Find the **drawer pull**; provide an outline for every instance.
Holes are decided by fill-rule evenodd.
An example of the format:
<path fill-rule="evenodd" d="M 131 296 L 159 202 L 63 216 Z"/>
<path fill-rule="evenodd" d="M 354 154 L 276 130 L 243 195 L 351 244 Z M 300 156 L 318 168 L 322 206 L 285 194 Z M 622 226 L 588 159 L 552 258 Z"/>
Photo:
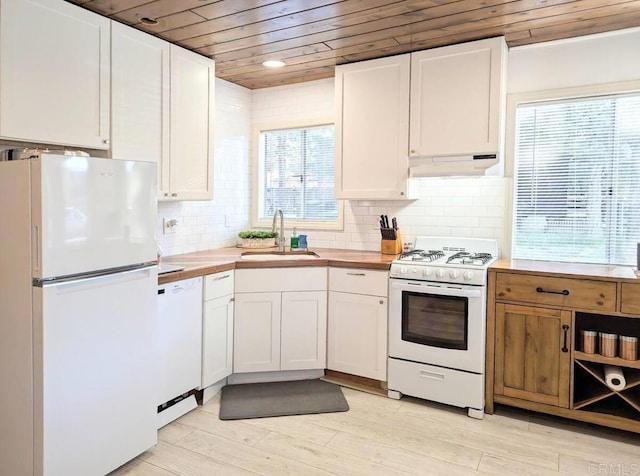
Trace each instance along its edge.
<path fill-rule="evenodd" d="M 538 293 L 542 293 L 557 294 L 567 296 L 570 294 L 569 290 L 563 289 L 565 290 L 559 291 L 553 291 L 545 290 L 541 287 L 537 287 L 536 290 Z"/>
<path fill-rule="evenodd" d="M 360 273 L 348 272 L 345 274 L 352 276 L 366 276 L 366 274 L 364 273 Z"/>
<path fill-rule="evenodd" d="M 568 334 L 569 326 L 565 324 L 562 327 L 564 335 L 564 340 L 562 350 L 561 348 L 562 352 L 567 353 L 569 349 L 568 350 L 567 344 L 568 338 Z"/>
<path fill-rule="evenodd" d="M 213 281 L 219 281 L 223 279 L 226 279 L 230 277 L 230 275 L 224 275 L 222 276 L 213 278 Z"/>
<path fill-rule="evenodd" d="M 445 375 L 439 373 L 421 370 L 420 373 L 419 371 L 421 377 L 423 377 L 436 380 L 443 381 L 445 380 Z"/>

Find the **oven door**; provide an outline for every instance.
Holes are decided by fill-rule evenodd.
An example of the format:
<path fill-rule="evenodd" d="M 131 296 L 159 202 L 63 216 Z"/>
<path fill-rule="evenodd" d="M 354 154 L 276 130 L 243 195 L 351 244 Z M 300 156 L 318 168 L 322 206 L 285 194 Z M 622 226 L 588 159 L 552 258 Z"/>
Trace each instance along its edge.
<path fill-rule="evenodd" d="M 486 289 L 482 286 L 475 286 L 391 279 L 389 298 L 389 357 L 477 373 L 484 373 L 485 349 L 485 323 Z"/>

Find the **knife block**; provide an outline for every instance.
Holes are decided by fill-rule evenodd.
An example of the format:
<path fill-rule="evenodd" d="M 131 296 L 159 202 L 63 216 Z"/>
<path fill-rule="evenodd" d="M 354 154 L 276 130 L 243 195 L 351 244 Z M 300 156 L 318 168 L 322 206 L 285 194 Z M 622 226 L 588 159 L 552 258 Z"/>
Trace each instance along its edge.
<path fill-rule="evenodd" d="M 381 253 L 383 254 L 394 255 L 402 253 L 402 241 L 399 229 L 395 232 L 395 239 L 381 239 Z"/>

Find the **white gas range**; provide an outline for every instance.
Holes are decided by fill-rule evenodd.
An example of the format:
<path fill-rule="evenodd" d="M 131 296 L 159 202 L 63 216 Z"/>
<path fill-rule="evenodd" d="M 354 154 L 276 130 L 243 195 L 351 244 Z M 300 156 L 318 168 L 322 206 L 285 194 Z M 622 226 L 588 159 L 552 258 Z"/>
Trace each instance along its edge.
<path fill-rule="evenodd" d="M 484 403 L 484 380 L 487 268 L 498 256 L 497 240 L 423 236 L 416 238 L 415 250 L 403 254 L 391 264 L 389 295 L 389 348 L 388 377 L 389 397 L 398 398 L 403 394 L 467 408 L 470 416 L 482 419 Z"/>

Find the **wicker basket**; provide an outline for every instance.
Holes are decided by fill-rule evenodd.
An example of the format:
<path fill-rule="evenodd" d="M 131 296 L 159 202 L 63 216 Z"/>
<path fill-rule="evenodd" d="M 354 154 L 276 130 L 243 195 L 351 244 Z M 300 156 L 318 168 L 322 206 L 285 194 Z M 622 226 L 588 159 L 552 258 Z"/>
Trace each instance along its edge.
<path fill-rule="evenodd" d="M 238 246 L 242 248 L 259 249 L 273 248 L 277 246 L 275 243 L 275 238 L 241 238 Z"/>

